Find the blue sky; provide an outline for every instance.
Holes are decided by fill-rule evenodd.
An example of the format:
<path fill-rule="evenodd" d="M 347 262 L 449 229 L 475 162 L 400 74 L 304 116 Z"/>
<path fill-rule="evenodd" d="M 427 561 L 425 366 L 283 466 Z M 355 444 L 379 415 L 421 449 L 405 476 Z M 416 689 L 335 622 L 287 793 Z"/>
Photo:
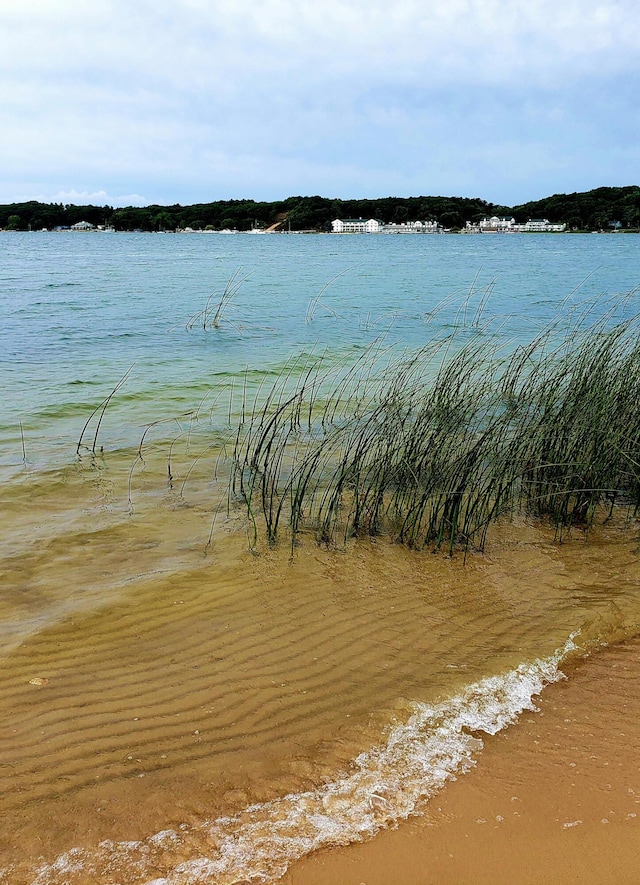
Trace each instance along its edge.
<path fill-rule="evenodd" d="M 0 0 L 0 202 L 36 200 L 121 205 L 206 202 L 229 198 L 271 200 L 302 193 L 347 198 L 422 195 L 476 196 L 508 206 L 555 193 L 640 182 L 640 4 L 635 0 L 155 0 Z"/>

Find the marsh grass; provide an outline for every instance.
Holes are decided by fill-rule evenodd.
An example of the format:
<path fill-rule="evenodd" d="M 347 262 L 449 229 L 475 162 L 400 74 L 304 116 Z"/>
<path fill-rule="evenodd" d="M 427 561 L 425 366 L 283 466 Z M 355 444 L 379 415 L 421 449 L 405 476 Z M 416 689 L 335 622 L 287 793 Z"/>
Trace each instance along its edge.
<path fill-rule="evenodd" d="M 20 435 L 21 439 L 22 457 L 23 468 L 25 471 L 28 467 L 24 430 L 22 421 L 19 421 Z"/>
<path fill-rule="evenodd" d="M 127 371 L 113 388 L 104 400 L 96 406 L 87 419 L 83 427 L 77 442 L 76 452 L 77 458 L 82 459 L 82 453 L 91 455 L 91 461 L 95 461 L 97 443 L 100 430 L 107 408 L 119 390 L 123 387 L 132 371 L 135 364 L 132 364 Z M 85 435 L 88 433 L 91 423 L 97 415 L 92 444 L 90 448 L 84 442 Z"/>
<path fill-rule="evenodd" d="M 411 547 L 453 551 L 483 548 L 490 525 L 502 516 L 520 513 L 551 521 L 559 537 L 572 526 L 590 527 L 599 513 L 606 520 L 620 504 L 636 516 L 640 509 L 640 359 L 639 317 L 619 319 L 620 306 L 574 315 L 539 332 L 530 342 L 514 346 L 496 324 L 481 318 L 488 294 L 483 290 L 479 308 L 464 306 L 460 324 L 451 334 L 435 338 L 416 353 L 396 355 L 379 340 L 352 367 L 341 367 L 324 359 L 293 361 L 265 395 L 246 405 L 231 448 L 228 495 L 229 508 L 241 501 L 247 515 L 251 547 L 262 537 L 272 546 L 283 534 L 294 547 L 301 532 L 313 532 L 319 542 L 334 546 L 359 535 L 385 534 Z"/>
<path fill-rule="evenodd" d="M 588 531 L 596 520 L 609 520 L 616 510 L 637 518 L 640 508 L 640 318 L 631 312 L 632 295 L 573 306 L 572 292 L 559 307 L 558 318 L 526 340 L 522 337 L 523 317 L 517 317 L 518 338 L 510 337 L 510 319 L 485 316 L 492 285 L 481 290 L 473 286 L 461 306 L 453 307 L 454 319 L 416 351 L 399 351 L 384 334 L 348 363 L 314 350 L 290 359 L 275 376 L 247 371 L 230 384 L 207 392 L 196 408 L 176 418 L 153 422 L 144 429 L 128 473 L 128 505 L 133 510 L 134 487 L 149 455 L 164 452 L 168 490 L 175 505 L 186 503 L 195 485 L 213 506 L 210 541 L 220 514 L 244 514 L 251 549 L 285 540 L 293 550 L 303 533 L 328 546 L 341 546 L 357 536 L 382 534 L 412 548 L 453 551 L 483 550 L 489 529 L 496 520 L 518 514 L 552 523 L 559 539 L 575 526 Z M 94 464 L 100 430 L 107 409 L 127 379 L 131 368 L 87 419 L 77 443 L 78 456 L 88 453 Z M 163 429 L 175 420 L 175 434 L 168 441 Z M 426 317 L 426 329 L 436 314 Z"/>
<path fill-rule="evenodd" d="M 316 296 L 312 297 L 308 305 L 304 321 L 308 324 L 313 322 L 318 307 L 321 307 L 328 312 L 331 316 L 338 317 L 339 315 L 335 309 L 325 303 L 321 300 L 329 287 L 338 279 L 358 266 L 354 265 L 341 271 L 326 283 L 321 290 Z"/>
<path fill-rule="evenodd" d="M 244 282 L 249 278 L 250 274 L 240 277 L 241 269 L 237 269 L 227 282 L 222 293 L 214 292 L 209 295 L 203 309 L 190 317 L 185 326 L 188 331 L 192 330 L 195 326 L 202 326 L 202 331 L 212 328 L 219 329 L 224 315 L 229 312 L 229 305 L 238 292 Z M 238 327 L 228 319 L 229 324 L 238 331 Z"/>

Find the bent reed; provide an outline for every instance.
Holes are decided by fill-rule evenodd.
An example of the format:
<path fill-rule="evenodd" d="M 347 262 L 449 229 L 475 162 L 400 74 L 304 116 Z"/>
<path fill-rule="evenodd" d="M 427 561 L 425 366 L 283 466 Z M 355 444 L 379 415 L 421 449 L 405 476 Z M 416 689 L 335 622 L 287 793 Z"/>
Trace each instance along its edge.
<path fill-rule="evenodd" d="M 243 401 L 242 418 L 231 442 L 228 505 L 243 504 L 249 523 L 252 549 L 262 537 L 271 546 L 284 534 L 294 548 L 301 532 L 313 532 L 318 542 L 337 546 L 356 536 L 385 534 L 413 548 L 483 550 L 489 525 L 502 516 L 522 513 L 551 521 L 559 538 L 569 526 L 591 527 L 598 513 L 609 519 L 616 505 L 623 505 L 631 518 L 640 513 L 640 316 L 624 317 L 632 293 L 606 310 L 601 300 L 575 319 L 571 315 L 550 325 L 526 344 L 508 345 L 504 329 L 477 320 L 433 340 L 416 353 L 397 355 L 380 340 L 369 348 L 352 367 L 342 368 L 313 355 L 294 359 L 265 395 L 256 394 L 253 406 Z"/>

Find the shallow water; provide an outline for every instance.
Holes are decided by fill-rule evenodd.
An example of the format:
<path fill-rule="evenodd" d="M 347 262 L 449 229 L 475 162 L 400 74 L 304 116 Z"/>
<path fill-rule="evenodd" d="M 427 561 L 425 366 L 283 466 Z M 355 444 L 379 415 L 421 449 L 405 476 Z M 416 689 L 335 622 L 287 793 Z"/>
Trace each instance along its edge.
<path fill-rule="evenodd" d="M 482 737 L 507 727 L 568 664 L 601 643 L 636 635 L 640 621 L 637 538 L 623 527 L 609 527 L 556 545 L 550 532 L 522 523 L 496 527 L 485 555 L 454 558 L 411 552 L 383 540 L 359 542 L 341 552 L 322 550 L 308 538 L 291 559 L 284 549 L 252 555 L 235 520 L 221 522 L 208 549 L 209 509 L 150 497 L 132 514 L 120 503 L 116 480 L 105 499 L 106 479 L 68 470 L 47 478 L 44 510 L 54 526 L 35 525 L 32 537 L 25 527 L 29 509 L 39 507 L 42 479 L 25 477 L 6 498 L 15 526 L 4 531 L 3 586 L 4 655 L 0 691 L 3 761 L 0 771 L 4 811 L 0 842 L 6 882 L 198 882 L 269 881 L 284 873 L 290 862 L 316 848 L 360 838 L 426 807 L 424 803 L 483 751 Z"/>
<path fill-rule="evenodd" d="M 306 852 L 363 838 L 429 807 L 428 801 L 484 754 L 484 742 L 534 706 L 536 697 L 604 642 L 617 643 L 639 634 L 640 608 L 637 526 L 623 520 L 556 542 L 551 531 L 521 520 L 495 527 L 484 554 L 450 558 L 405 550 L 380 538 L 326 551 L 304 535 L 292 558 L 286 546 L 250 552 L 242 516 L 216 507 L 215 465 L 220 447 L 241 406 L 237 391 L 274 374 L 300 349 L 340 359 L 367 346 L 379 332 L 372 319 L 395 310 L 398 348 L 423 343 L 430 309 L 448 293 L 496 283 L 498 311 L 515 314 L 514 336 L 554 315 L 560 284 L 564 296 L 585 279 L 583 293 L 630 290 L 640 277 L 635 237 L 421 238 L 384 243 L 369 238 L 96 236 L 3 235 L 3 398 L 0 445 L 3 466 L 0 623 L 1 651 L 0 881 L 49 885 L 273 881 Z M 206 302 L 213 275 L 224 281 L 246 263 L 258 268 L 233 300 L 243 320 L 196 332 L 184 325 Z M 95 451 L 75 457 L 77 440 L 89 415 L 134 361 L 132 373 L 105 412 Z M 307 323 L 308 304 L 332 276 L 351 266 L 321 297 L 329 306 Z M 170 417 L 179 430 L 150 430 L 140 460 L 135 453 L 146 423 Z M 428 321 L 442 329 L 462 311 L 459 301 Z M 170 480 L 166 452 L 173 438 Z"/>
<path fill-rule="evenodd" d="M 389 882 L 417 885 L 428 881 L 451 885 L 466 883 L 541 885 L 551 882 L 596 885 L 609 881 L 627 885 L 637 882 L 640 872 L 640 767 L 636 750 L 640 742 L 640 642 L 638 638 L 599 649 L 587 659 L 566 666 L 567 678 L 547 688 L 537 702 L 537 711 L 523 714 L 518 723 L 488 739 L 474 769 L 439 793 L 421 814 L 367 842 L 316 852 L 292 866 L 282 881 L 290 885 L 361 885 L 385 885 Z"/>
<path fill-rule="evenodd" d="M 349 360 L 381 336 L 401 348 L 417 348 L 453 327 L 494 318 L 508 340 L 528 339 L 557 314 L 580 313 L 590 299 L 631 292 L 640 281 L 639 238 L 633 235 L 343 237 L 337 236 L 261 236 L 35 233 L 0 233 L 0 370 L 4 389 L 0 409 L 0 469 L 22 467 L 23 447 L 32 466 L 68 463 L 87 417 L 131 369 L 126 382 L 109 406 L 97 443 L 109 448 L 137 444 L 146 424 L 166 421 L 152 436 L 172 434 L 186 412 L 197 410 L 219 428 L 231 411 L 235 419 L 246 371 L 253 390 L 302 352 Z M 232 279 L 232 296 L 215 329 L 211 311 Z"/>

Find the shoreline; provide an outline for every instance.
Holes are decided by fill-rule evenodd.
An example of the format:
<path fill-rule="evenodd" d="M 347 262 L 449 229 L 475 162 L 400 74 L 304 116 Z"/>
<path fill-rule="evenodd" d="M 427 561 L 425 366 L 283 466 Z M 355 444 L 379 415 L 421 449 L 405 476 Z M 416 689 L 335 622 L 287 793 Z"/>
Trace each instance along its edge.
<path fill-rule="evenodd" d="M 13 624 L 21 639 L 5 657 L 0 697 L 6 725 L 3 763 L 5 825 L 0 834 L 0 881 L 49 885 L 143 884 L 162 873 L 169 881 L 187 881 L 201 863 L 211 865 L 208 882 L 284 876 L 285 885 L 475 883 L 489 869 L 491 882 L 537 882 L 504 864 L 519 843 L 519 860 L 555 845 L 547 865 L 557 871 L 565 861 L 561 839 L 596 841 L 606 858 L 611 837 L 585 832 L 613 810 L 615 829 L 635 826 L 635 794 L 603 810 L 595 823 L 569 809 L 560 823 L 537 818 L 539 782 L 555 789 L 557 772 L 587 740 L 581 733 L 559 752 L 550 712 L 567 690 L 583 686 L 576 712 L 557 714 L 559 727 L 594 701 L 606 747 L 620 730 L 607 704 L 621 693 L 599 687 L 611 675 L 640 674 L 640 640 L 599 651 L 602 639 L 614 643 L 638 632 L 638 539 L 624 520 L 556 542 L 551 528 L 518 520 L 497 524 L 483 553 L 464 558 L 426 555 L 383 539 L 361 539 L 339 551 L 324 549 L 305 536 L 292 559 L 282 547 L 254 556 L 236 518 L 220 524 L 207 556 L 203 555 L 210 519 L 200 486 L 194 487 L 188 507 L 169 496 L 157 499 L 158 478 L 150 459 L 135 496 L 133 516 L 115 504 L 124 497 L 115 472 L 94 477 L 73 471 L 52 483 L 20 483 L 6 499 L 14 530 L 5 540 L 5 632 Z M 344 843 L 414 810 L 427 812 L 363 845 L 325 850 L 298 861 L 314 845 Z M 542 691 L 543 714 L 528 715 L 496 734 L 542 687 L 535 674 L 552 683 L 558 666 L 571 677 Z M 527 796 L 496 789 L 525 781 L 537 745 L 545 747 L 542 769 Z M 465 769 L 468 747 L 478 767 L 453 781 L 453 771 Z M 628 693 L 640 723 L 640 692 L 632 684 Z M 578 649 L 595 649 L 586 661 L 572 642 L 579 629 Z M 615 856 L 625 855 L 623 832 Z M 630 744 L 640 746 L 640 725 Z M 411 721 L 418 706 L 426 717 Z M 42 522 L 34 526 L 33 502 Z"/>
<path fill-rule="evenodd" d="M 410 818 L 396 829 L 384 831 L 369 842 L 320 851 L 295 863 L 281 881 L 285 885 L 390 885 L 464 885 L 470 883 L 537 885 L 598 885 L 606 880 L 627 885 L 640 880 L 640 766 L 635 749 L 640 745 L 640 637 L 601 650 L 581 665 L 572 667 L 568 679 L 547 687 L 538 702 L 539 712 L 524 714 L 516 724 L 486 741 L 475 768 L 449 784 L 427 806 L 423 817 Z"/>

